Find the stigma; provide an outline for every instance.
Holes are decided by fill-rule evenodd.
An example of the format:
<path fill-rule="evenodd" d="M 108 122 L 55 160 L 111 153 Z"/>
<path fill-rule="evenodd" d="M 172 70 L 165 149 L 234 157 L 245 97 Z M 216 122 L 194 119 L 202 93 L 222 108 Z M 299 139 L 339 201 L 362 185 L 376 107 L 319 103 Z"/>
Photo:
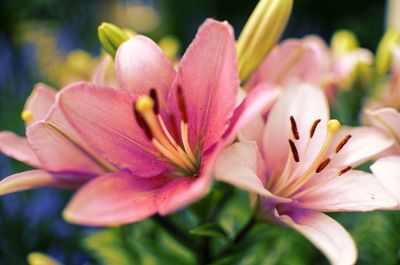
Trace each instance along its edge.
<path fill-rule="evenodd" d="M 178 106 L 181 113 L 181 120 L 179 124 L 180 132 L 179 134 L 175 121 L 174 116 L 168 115 L 171 129 L 168 129 L 160 112 L 159 99 L 155 89 L 151 89 L 149 95 L 145 95 L 138 98 L 134 104 L 134 109 L 135 117 L 139 125 L 143 130 L 146 136 L 151 142 L 154 147 L 158 150 L 160 156 L 167 160 L 167 162 L 182 170 L 186 174 L 193 176 L 197 175 L 198 162 L 190 146 L 188 138 L 188 122 L 185 103 L 182 90 L 180 86 L 177 87 L 177 94 Z"/>

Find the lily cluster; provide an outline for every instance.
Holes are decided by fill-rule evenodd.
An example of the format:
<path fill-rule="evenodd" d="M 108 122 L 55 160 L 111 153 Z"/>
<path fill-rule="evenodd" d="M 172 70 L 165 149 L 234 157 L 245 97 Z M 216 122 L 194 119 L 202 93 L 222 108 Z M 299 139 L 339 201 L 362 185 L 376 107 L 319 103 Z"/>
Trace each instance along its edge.
<path fill-rule="evenodd" d="M 373 53 L 358 47 L 351 34 L 343 31 L 336 35 L 330 48 L 318 36 L 287 40 L 275 45 L 285 25 L 292 6 L 292 1 L 260 1 L 236 46 L 232 27 L 228 23 L 209 19 L 201 25 L 194 39 L 180 60 L 172 62 L 154 41 L 143 35 L 128 35 L 115 27 L 103 24 L 100 33 L 102 43 L 114 58 L 115 72 L 111 82 L 106 80 L 111 56 L 98 66 L 92 82 L 75 82 L 58 91 L 43 84 L 38 84 L 27 101 L 21 116 L 26 125 L 26 137 L 20 137 L 11 132 L 0 132 L 0 151 L 37 169 L 11 175 L 0 182 L 0 193 L 4 194 L 40 187 L 74 188 L 78 189 L 64 211 L 64 219 L 74 223 L 93 226 L 113 226 L 140 221 L 155 215 L 164 216 L 182 209 L 206 196 L 218 180 L 250 192 L 255 218 L 274 222 L 297 230 L 325 254 L 332 264 L 354 264 L 357 257 L 356 245 L 346 230 L 324 212 L 370 211 L 379 209 L 390 210 L 400 209 L 400 113 L 394 108 L 366 110 L 368 125 L 361 127 L 349 127 L 330 117 L 329 108 L 334 104 L 336 92 L 342 88 L 349 89 L 360 74 L 360 70 L 373 64 Z M 392 68 L 387 86 L 392 93 L 400 94 L 400 47 L 390 46 Z M 364 162 L 380 159 L 371 166 L 372 173 L 356 169 Z M 278 19 L 278 23 L 270 35 L 263 28 Z M 394 107 L 381 100 L 383 107 Z M 106 35 L 108 29 L 117 34 Z"/>

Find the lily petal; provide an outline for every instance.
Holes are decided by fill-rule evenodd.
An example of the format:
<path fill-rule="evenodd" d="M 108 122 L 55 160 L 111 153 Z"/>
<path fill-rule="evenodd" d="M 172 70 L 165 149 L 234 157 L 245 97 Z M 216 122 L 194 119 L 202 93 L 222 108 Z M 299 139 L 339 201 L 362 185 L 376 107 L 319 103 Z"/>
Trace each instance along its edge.
<path fill-rule="evenodd" d="M 151 88 L 156 88 L 161 95 L 160 95 L 162 99 L 166 99 L 168 91 L 169 91 L 176 76 L 176 73 L 170 61 L 163 53 L 160 47 L 149 38 L 141 35 L 138 35 L 123 43 L 117 51 L 115 62 L 117 79 L 120 87 L 126 90 L 133 92 L 137 95 L 147 94 Z"/>
<path fill-rule="evenodd" d="M 34 167 L 41 167 L 41 164 L 29 143 L 25 137 L 21 137 L 17 135 L 12 132 L 6 131 L 2 131 L 4 132 L 0 132 L 0 152 L 4 153 L 4 154 L 24 163 L 25 163 Z"/>
<path fill-rule="evenodd" d="M 395 206 L 396 202 L 383 187 L 379 181 L 374 175 L 362 171 L 352 170 L 340 176 L 333 176 L 329 182 L 321 184 L 315 184 L 319 186 L 300 198 L 298 203 L 303 207 L 323 212 L 350 211 L 369 211 L 377 209 L 387 209 Z"/>
<path fill-rule="evenodd" d="M 263 171 L 258 164 L 262 164 L 261 158 L 256 146 L 255 142 L 239 142 L 232 145 L 224 150 L 219 157 L 214 170 L 214 174 L 216 179 L 227 183 L 250 192 L 264 196 L 278 202 L 289 202 L 292 200 L 279 197 L 274 195 L 265 188 L 263 182 L 266 182 L 263 178 Z"/>
<path fill-rule="evenodd" d="M 339 152 L 332 156 L 331 162 L 327 168 L 343 168 L 349 166 L 356 167 L 365 162 L 375 157 L 392 146 L 394 142 L 391 138 L 378 130 L 373 128 L 363 127 L 349 128 L 351 127 L 342 127 L 337 134 L 328 153 L 335 153 L 335 150 L 342 139 L 347 135 L 351 135 L 351 137 Z"/>
<path fill-rule="evenodd" d="M 397 144 L 397 146 L 400 146 L 400 114 L 396 109 L 390 108 L 384 108 L 373 111 L 367 110 L 366 112 L 368 120 L 369 121 L 371 125 L 388 133 L 396 140 Z"/>
<path fill-rule="evenodd" d="M 392 157 L 386 157 L 382 158 L 377 161 L 371 166 L 371 170 L 390 194 L 395 198 L 397 202 L 396 209 L 400 209 L 400 156 L 394 156 Z"/>
<path fill-rule="evenodd" d="M 226 129 L 229 119 L 233 113 L 239 86 L 239 82 L 237 70 L 236 53 L 235 44 L 232 27 L 226 22 L 219 22 L 208 18 L 199 29 L 195 38 L 187 50 L 182 59 L 179 66 L 178 76 L 174 86 L 181 86 L 186 105 L 188 115 L 189 133 L 189 142 L 193 147 L 203 145 L 203 150 L 206 150 L 219 140 Z M 177 89 L 173 89 L 169 98 L 170 106 L 176 117 L 181 117 L 180 111 L 177 107 Z"/>
<path fill-rule="evenodd" d="M 59 101 L 64 114 L 71 123 L 86 141 L 97 151 L 115 165 L 121 168 L 127 168 L 131 170 L 133 174 L 141 176 L 154 176 L 170 168 L 167 164 L 159 160 L 154 154 L 156 150 L 149 142 L 144 132 L 137 123 L 132 109 L 135 98 L 134 94 L 129 94 L 123 90 L 117 90 L 99 87 L 86 83 L 77 83 L 62 91 L 60 95 Z"/>
<path fill-rule="evenodd" d="M 107 226 L 124 224 L 139 221 L 147 218 L 157 212 L 156 197 L 157 192 L 165 183 L 165 178 L 161 177 L 156 177 L 142 178 L 132 175 L 127 171 L 122 171 L 95 178 L 84 186 L 77 192 L 68 205 L 63 214 L 65 219 L 70 222 L 86 225 L 97 226 Z"/>
<path fill-rule="evenodd" d="M 355 264 L 357 257 L 357 249 L 354 241 L 349 234 L 337 221 L 322 213 L 314 211 L 302 209 L 298 209 L 290 212 L 280 218 L 283 222 L 292 227 L 302 234 L 313 243 L 316 247 L 322 251 L 333 265 L 351 265 Z"/>
<path fill-rule="evenodd" d="M 269 115 L 263 134 L 263 144 L 262 153 L 264 154 L 268 169 L 278 175 L 282 170 L 288 158 L 291 159 L 289 155 L 289 148 L 288 139 L 294 139 L 291 128 L 290 116 L 292 116 L 296 122 L 299 135 L 299 139 L 295 142 L 300 157 L 301 165 L 306 169 L 313 160 L 308 158 L 313 158 L 320 150 L 326 135 L 326 125 L 329 113 L 327 100 L 322 90 L 318 87 L 304 83 L 295 83 L 286 88 L 281 94 L 281 97 L 273 107 Z M 310 141 L 310 129 L 318 118 L 321 120 L 319 125 Z M 304 155 L 307 149 L 307 159 Z"/>
<path fill-rule="evenodd" d="M 31 112 L 32 116 L 32 119 L 26 121 L 27 125 L 33 124 L 35 122 L 44 119 L 50 108 L 55 101 L 56 90 L 42 83 L 38 83 L 34 88 L 32 92 L 26 101 L 24 109 Z"/>
<path fill-rule="evenodd" d="M 12 175 L 5 178 L 0 181 L 0 195 L 26 190 L 39 187 L 45 187 L 68 188 L 74 188 L 78 187 L 88 180 L 91 176 L 74 174 L 62 173 L 50 173 L 46 171 L 42 170 L 31 170 Z"/>

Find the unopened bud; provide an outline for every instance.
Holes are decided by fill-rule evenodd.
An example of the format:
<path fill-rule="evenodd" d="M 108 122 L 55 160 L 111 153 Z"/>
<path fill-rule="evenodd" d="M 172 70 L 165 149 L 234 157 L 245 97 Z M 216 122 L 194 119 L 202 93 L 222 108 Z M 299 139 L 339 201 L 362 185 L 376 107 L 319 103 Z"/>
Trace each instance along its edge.
<path fill-rule="evenodd" d="M 54 259 L 47 255 L 41 253 L 35 252 L 28 254 L 28 264 L 31 265 L 60 265 L 62 264 L 58 262 Z"/>
<path fill-rule="evenodd" d="M 120 45 L 124 42 L 130 38 L 128 34 L 125 31 L 118 27 L 110 23 L 103 22 L 98 28 L 98 35 L 103 48 L 109 54 L 114 58 L 117 50 Z"/>
<path fill-rule="evenodd" d="M 386 32 L 381 40 L 376 53 L 376 70 L 379 75 L 384 75 L 389 69 L 391 64 L 392 56 L 392 50 L 396 45 L 400 45 L 400 30 L 397 30 L 393 28 L 391 28 Z"/>
<path fill-rule="evenodd" d="M 338 30 L 340 31 L 336 31 L 332 37 L 331 42 L 331 47 L 333 52 L 335 56 L 348 52 L 355 49 L 359 47 L 358 39 L 357 38 L 353 32 L 346 30 Z"/>
<path fill-rule="evenodd" d="M 239 70 L 239 77 L 242 82 L 248 79 L 249 77 L 256 69 L 268 53 L 274 46 L 285 28 L 292 10 L 293 0 L 260 0 L 258 4 L 248 20 L 238 39 L 237 46 Z"/>

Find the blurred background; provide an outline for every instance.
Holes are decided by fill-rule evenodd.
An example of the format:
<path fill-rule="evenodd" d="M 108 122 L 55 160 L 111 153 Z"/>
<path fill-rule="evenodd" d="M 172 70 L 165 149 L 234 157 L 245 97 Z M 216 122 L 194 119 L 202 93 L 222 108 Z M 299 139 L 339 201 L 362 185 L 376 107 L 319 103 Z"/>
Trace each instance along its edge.
<path fill-rule="evenodd" d="M 103 21 L 110 22 L 122 27 L 126 27 L 147 35 L 158 41 L 165 36 L 173 36 L 179 40 L 182 52 L 192 39 L 198 26 L 208 17 L 230 21 L 238 35 L 258 0 L 135 0 L 127 1 L 105 0 L 94 1 L 88 0 L 0 0 L 0 130 L 11 130 L 23 136 L 25 130 L 20 114 L 25 100 L 36 82 L 44 82 L 58 89 L 75 80 L 88 80 L 94 68 L 88 66 L 96 64 L 101 51 L 97 36 L 97 26 Z M 48 254 L 65 264 L 98 264 L 93 256 L 84 249 L 81 240 L 91 230 L 65 223 L 61 218 L 61 211 L 70 196 L 69 192 L 50 189 L 8 195 L 0 198 L 0 264 L 26 264 L 26 256 L 33 251 L 40 251 Z M 331 1 L 309 0 L 295 0 L 294 11 L 283 38 L 304 36 L 310 34 L 318 34 L 328 41 L 335 30 L 344 28 L 354 31 L 359 38 L 361 46 L 374 50 L 384 31 L 385 2 L 373 0 L 339 0 Z M 360 248 L 360 264 L 398 264 L 400 235 L 398 228 L 400 216 L 395 213 L 371 213 L 336 216 L 355 236 Z M 326 262 L 321 256 L 305 239 L 297 238 L 295 232 L 284 231 L 289 237 L 296 237 L 295 244 L 292 248 L 305 247 L 304 252 L 314 264 Z M 27 169 L 27 167 L 0 154 L 0 178 Z M 278 258 L 265 264 L 303 264 L 301 258 L 283 262 Z M 285 251 L 274 248 L 272 253 L 265 245 L 265 255 L 281 255 Z"/>

